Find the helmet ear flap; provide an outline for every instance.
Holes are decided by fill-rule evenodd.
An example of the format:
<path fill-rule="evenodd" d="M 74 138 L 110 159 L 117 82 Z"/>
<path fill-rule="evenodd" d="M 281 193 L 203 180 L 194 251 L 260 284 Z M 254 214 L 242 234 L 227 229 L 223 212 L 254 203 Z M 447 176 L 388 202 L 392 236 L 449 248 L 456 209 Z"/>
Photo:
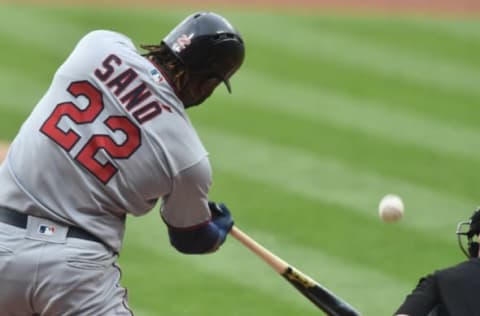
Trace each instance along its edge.
<path fill-rule="evenodd" d="M 475 258 L 479 257 L 479 249 L 480 247 L 479 242 L 475 241 L 473 241 L 470 239 L 469 238 L 468 245 L 468 253 L 470 258 Z"/>

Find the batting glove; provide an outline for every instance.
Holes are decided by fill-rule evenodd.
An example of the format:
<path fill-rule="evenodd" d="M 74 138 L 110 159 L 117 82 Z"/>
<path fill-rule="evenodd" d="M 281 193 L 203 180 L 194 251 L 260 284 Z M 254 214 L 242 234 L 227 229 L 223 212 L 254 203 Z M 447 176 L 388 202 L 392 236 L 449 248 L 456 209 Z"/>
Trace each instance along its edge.
<path fill-rule="evenodd" d="M 225 237 L 234 225 L 234 221 L 231 215 L 230 211 L 224 203 L 216 203 L 209 201 L 208 205 L 212 215 L 212 221 L 219 229 L 222 233 Z"/>

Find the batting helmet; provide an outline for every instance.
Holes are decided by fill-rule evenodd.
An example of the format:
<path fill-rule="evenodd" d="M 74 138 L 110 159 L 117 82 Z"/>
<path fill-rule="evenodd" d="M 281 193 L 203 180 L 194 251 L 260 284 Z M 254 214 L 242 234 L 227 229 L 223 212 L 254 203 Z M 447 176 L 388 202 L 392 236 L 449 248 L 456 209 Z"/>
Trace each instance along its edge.
<path fill-rule="evenodd" d="M 231 87 L 228 79 L 236 72 L 243 62 L 245 50 L 242 38 L 235 28 L 223 17 L 217 14 L 210 12 L 199 12 L 189 16 L 173 29 L 162 41 L 171 51 L 185 66 L 187 70 L 191 73 L 209 78 L 213 76 L 224 82 L 229 92 L 231 92 Z"/>

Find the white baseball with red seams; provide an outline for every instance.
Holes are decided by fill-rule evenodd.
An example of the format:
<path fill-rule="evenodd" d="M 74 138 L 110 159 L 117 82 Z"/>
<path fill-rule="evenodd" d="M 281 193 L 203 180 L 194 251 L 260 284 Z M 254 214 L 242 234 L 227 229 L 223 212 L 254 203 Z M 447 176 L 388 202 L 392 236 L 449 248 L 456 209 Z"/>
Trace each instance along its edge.
<path fill-rule="evenodd" d="M 395 222 L 399 220 L 403 217 L 404 213 L 404 205 L 402 199 L 398 195 L 392 194 L 386 194 L 381 200 L 379 204 L 379 215 L 381 219 L 385 222 Z"/>

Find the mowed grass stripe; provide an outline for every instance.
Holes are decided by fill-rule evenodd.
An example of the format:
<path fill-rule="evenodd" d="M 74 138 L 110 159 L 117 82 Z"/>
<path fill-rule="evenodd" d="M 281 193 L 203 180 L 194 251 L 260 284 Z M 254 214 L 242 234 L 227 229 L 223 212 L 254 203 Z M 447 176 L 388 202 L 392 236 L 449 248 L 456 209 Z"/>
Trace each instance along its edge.
<path fill-rule="evenodd" d="M 291 81 L 296 80 L 299 84 L 314 87 L 324 87 L 330 90 L 336 90 L 342 94 L 348 94 L 357 99 L 373 99 L 393 107 L 406 107 L 415 112 L 419 112 L 432 117 L 437 117 L 454 123 L 459 122 L 475 127 L 477 123 L 474 118 L 476 114 L 480 114 L 478 104 L 478 95 L 472 95 L 457 91 L 446 89 L 440 86 L 415 81 L 365 67 L 352 64 L 346 64 L 338 60 L 323 57 L 321 53 L 317 54 L 317 46 L 316 41 L 311 42 L 307 37 L 302 44 L 298 38 L 296 45 L 306 53 L 292 52 L 289 46 L 289 41 L 285 40 L 283 44 L 275 40 L 269 41 L 269 38 L 275 38 L 274 34 L 258 31 L 259 36 L 253 32 L 245 34 L 251 44 L 255 46 L 255 50 L 251 50 L 247 56 L 247 65 L 250 60 L 254 60 L 256 69 L 270 74 L 281 80 Z M 338 54 L 357 54 L 354 46 L 347 52 L 341 50 Z M 290 88 L 278 89 L 277 93 L 281 94 Z M 287 100 L 291 103 L 301 103 L 301 100 Z M 418 72 L 418 69 L 407 69 L 404 71 Z M 469 46 L 465 46 L 463 50 L 469 50 Z M 388 62 L 395 64 L 394 58 Z M 372 63 L 378 62 L 372 59 Z M 424 39 L 418 38 L 419 42 Z"/>
<path fill-rule="evenodd" d="M 279 51 L 288 52 L 313 59 L 323 58 L 335 62 L 365 68 L 372 72 L 377 72 L 401 79 L 428 85 L 441 89 L 456 91 L 479 97 L 480 95 L 476 82 L 480 75 L 480 71 L 455 63 L 448 59 L 434 58 L 401 50 L 397 48 L 393 49 L 374 41 L 362 40 L 344 33 L 326 31 L 319 28 L 306 27 L 298 24 L 284 22 L 281 17 L 262 20 L 262 28 L 256 28 L 254 23 L 243 25 L 244 29 L 258 41 L 269 43 Z M 282 36 L 273 36 L 273 34 L 282 34 Z"/>
<path fill-rule="evenodd" d="M 418 31 L 418 29 L 435 34 L 441 34 L 444 38 L 452 37 L 465 42 L 468 46 L 477 48 L 479 46 L 480 32 L 479 21 L 476 19 L 464 19 L 456 18 L 444 19 L 438 18 L 432 19 L 428 19 L 417 17 L 410 17 L 408 23 L 413 25 Z M 447 50 L 454 50 L 459 48 L 463 49 L 459 54 L 467 54 L 471 57 L 472 52 L 464 49 L 463 44 L 461 48 L 456 45 L 448 45 Z M 471 61 L 477 64 L 479 63 L 478 58 Z M 442 40 L 444 45 L 446 43 Z"/>
<path fill-rule="evenodd" d="M 288 146 L 292 152 L 298 151 L 307 152 L 311 155 L 339 161 L 343 164 L 349 165 L 352 169 L 365 170 L 388 177 L 429 187 L 436 191 L 461 197 L 476 200 L 476 176 L 471 172 L 475 167 L 478 161 L 474 160 L 457 159 L 452 156 L 435 153 L 418 146 L 404 145 L 396 142 L 386 141 L 379 136 L 371 136 L 359 133 L 355 130 L 350 130 L 331 124 L 303 119 L 268 109 L 256 108 L 246 105 L 242 102 L 231 102 L 220 107 L 211 103 L 209 111 L 193 111 L 195 123 L 214 127 L 219 130 L 282 146 Z"/>
<path fill-rule="evenodd" d="M 304 85 L 313 89 L 317 88 L 326 90 L 343 95 L 349 95 L 357 100 L 375 100 L 391 108 L 405 107 L 406 110 L 453 124 L 461 124 L 476 128 L 478 124 L 475 119 L 476 115 L 480 111 L 478 105 L 478 97 L 464 95 L 421 85 L 413 82 L 404 81 L 370 72 L 364 69 L 354 68 L 337 63 L 333 63 L 319 59 L 307 58 L 297 55 L 280 52 L 266 45 L 257 44 L 257 50 L 251 53 L 253 58 L 259 62 L 252 67 L 258 72 L 266 73 L 288 83 L 293 81 L 300 85 Z M 276 89 L 276 94 L 282 95 L 292 88 L 288 86 L 283 86 Z M 303 101 L 303 99 L 289 100 L 285 98 L 284 103 L 288 102 L 293 106 Z M 239 81 L 242 74 L 241 71 L 239 75 L 233 82 Z M 262 96 L 261 88 L 256 95 Z M 268 57 L 277 55 L 278 59 Z M 288 60 L 288 65 L 283 61 Z M 249 69 L 244 67 L 243 71 Z"/>
<path fill-rule="evenodd" d="M 0 77 L 0 94 L 2 98 L 0 105 L 0 109 L 4 110 L 5 109 L 13 110 L 21 115 L 26 116 L 38 101 L 44 92 L 44 91 L 48 85 L 47 83 L 42 83 L 30 77 L 28 73 L 17 70 L 0 67 L 0 73 L 3 73 Z M 21 93 L 17 90 L 21 88 Z M 12 87 L 17 87 L 13 89 Z"/>
<path fill-rule="evenodd" d="M 134 312 L 136 316 L 156 316 L 158 315 L 158 311 L 156 310 L 147 311 L 147 310 L 140 308 L 135 308 Z"/>
<path fill-rule="evenodd" d="M 81 29 L 85 32 L 97 29 L 106 29 L 120 32 L 129 36 L 138 48 L 140 43 L 157 44 L 179 21 L 192 12 L 188 10 L 176 9 L 171 8 L 167 10 L 160 8 L 153 9 L 125 8 L 118 7 L 112 13 L 112 8 L 104 7 L 98 7 L 94 9 L 89 5 L 84 7 L 53 7 L 41 13 L 43 17 L 48 20 L 54 19 L 59 23 L 64 23 L 69 24 Z"/>
<path fill-rule="evenodd" d="M 480 63 L 477 57 L 477 53 L 480 49 L 479 39 L 480 35 L 479 29 L 480 23 L 474 20 L 455 20 L 452 16 L 450 20 L 432 17 L 398 17 L 391 16 L 387 17 L 351 16 L 329 16 L 324 15 L 311 19 L 299 19 L 298 23 L 308 27 L 338 33 L 345 34 L 349 37 L 353 36 L 358 40 L 377 43 L 392 49 L 399 49 L 414 54 L 418 54 L 423 57 L 431 57 L 449 61 L 464 67 L 472 67 L 478 70 Z"/>
<path fill-rule="evenodd" d="M 314 155 L 297 148 L 293 149 L 286 146 L 272 144 L 267 142 L 228 133 L 224 130 L 217 130 L 202 125 L 200 130 L 218 168 L 226 170 L 260 182 L 264 182 L 295 193 L 305 197 L 325 201 L 350 208 L 367 216 L 376 216 L 377 203 L 383 194 L 394 192 L 404 197 L 411 212 L 411 217 L 406 217 L 404 224 L 419 230 L 429 230 L 437 233 L 450 228 L 450 223 L 457 222 L 459 214 L 454 210 L 468 210 L 475 206 L 475 201 L 433 190 L 428 187 L 423 187 L 415 183 L 387 177 L 367 170 L 358 169 L 335 159 Z M 430 210 L 435 210 L 436 215 L 441 217 L 443 221 L 432 221 Z M 447 236 L 438 236 L 442 238 Z"/>
<path fill-rule="evenodd" d="M 59 22 L 56 18 L 51 19 L 39 8 L 38 10 L 25 8 L 2 6 L 2 10 L 0 10 L 0 34 L 9 38 L 13 41 L 29 46 L 31 50 L 30 55 L 37 49 L 41 52 L 48 53 L 54 56 L 65 56 L 72 50 L 74 45 L 83 33 L 83 29 L 65 21 Z"/>
<path fill-rule="evenodd" d="M 142 219 L 129 222 L 130 234 L 136 234 L 136 238 L 129 241 L 129 252 L 139 248 L 153 256 L 172 259 L 182 265 L 190 267 L 184 274 L 192 275 L 196 280 L 198 271 L 203 278 L 213 279 L 212 292 L 216 291 L 216 278 L 223 278 L 224 284 L 232 284 L 226 291 L 232 291 L 223 295 L 240 296 L 237 302 L 241 302 L 241 292 L 246 291 L 269 296 L 272 302 L 276 301 L 279 306 L 293 306 L 304 315 L 314 315 L 318 314 L 315 308 L 275 273 L 272 269 L 232 238 L 228 238 L 227 242 L 217 254 L 213 255 L 197 257 L 185 256 L 178 254 L 165 243 L 152 243 L 151 234 L 141 233 L 147 230 L 155 230 L 154 238 L 158 234 L 158 240 L 164 239 L 166 233 L 155 228 L 159 221 Z M 310 249 L 288 241 L 288 231 L 283 235 L 274 235 L 261 231 L 248 230 L 249 234 L 272 251 L 285 259 L 355 305 L 366 315 L 382 315 L 391 312 L 391 307 L 389 302 L 399 300 L 398 293 L 407 293 L 411 284 L 407 282 L 401 282 L 395 276 L 391 277 L 372 269 L 352 264 L 348 259 L 344 261 L 322 254 L 321 249 Z M 382 297 L 386 299 L 373 305 L 366 299 L 368 297 Z M 293 315 L 288 309 L 283 311 L 282 315 Z M 251 311 L 257 312 L 265 307 L 258 306 Z M 263 303 L 268 305 L 268 300 Z M 274 315 L 272 312 L 266 315 Z M 369 287 L 365 288 L 367 282 Z"/>
<path fill-rule="evenodd" d="M 378 100 L 358 99 L 348 94 L 344 94 L 319 87 L 302 84 L 289 78 L 277 78 L 262 72 L 247 69 L 241 73 L 242 78 L 235 90 L 235 102 L 246 104 L 253 108 L 265 109 L 281 112 L 294 117 L 315 122 L 327 122 L 390 141 L 420 146 L 437 153 L 455 156 L 466 159 L 475 159 L 480 145 L 479 135 L 480 129 L 466 127 L 458 123 L 454 124 L 432 117 L 409 111 L 408 107 L 393 107 Z M 262 94 L 252 94 L 248 88 L 252 84 L 259 88 Z M 225 103 L 230 100 L 228 96 L 222 99 Z"/>

